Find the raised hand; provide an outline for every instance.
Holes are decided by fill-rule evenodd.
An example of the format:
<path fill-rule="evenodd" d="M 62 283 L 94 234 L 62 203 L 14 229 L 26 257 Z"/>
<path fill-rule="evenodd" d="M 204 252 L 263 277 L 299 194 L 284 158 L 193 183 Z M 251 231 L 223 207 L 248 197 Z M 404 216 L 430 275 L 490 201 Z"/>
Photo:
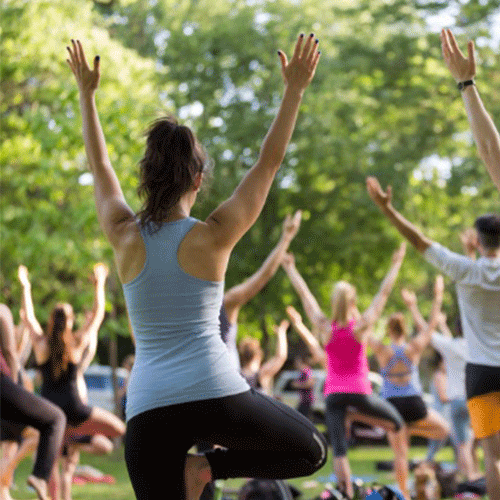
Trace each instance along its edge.
<path fill-rule="evenodd" d="M 80 92 L 85 93 L 85 92 L 92 93 L 96 90 L 99 84 L 100 75 L 99 66 L 100 60 L 99 56 L 95 56 L 94 60 L 93 69 L 90 69 L 86 60 L 85 54 L 81 42 L 78 40 L 72 40 L 72 48 L 67 47 L 69 54 L 69 58 L 67 62 L 76 78 Z"/>
<path fill-rule="evenodd" d="M 93 269 L 94 273 L 94 277 L 96 281 L 102 280 L 106 280 L 107 277 L 109 273 L 109 268 L 103 263 L 99 263 L 95 264 Z"/>
<path fill-rule="evenodd" d="M 474 228 L 470 228 L 459 234 L 460 240 L 467 256 L 471 257 L 475 255 L 478 248 L 478 237 L 477 232 Z"/>
<path fill-rule="evenodd" d="M 299 229 L 301 220 L 302 214 L 301 210 L 297 210 L 293 216 L 287 214 L 285 219 L 283 223 L 283 230 L 282 232 L 283 236 L 289 240 L 293 239 L 296 235 Z"/>
<path fill-rule="evenodd" d="M 300 91 L 304 90 L 310 83 L 315 73 L 320 56 L 318 49 L 319 40 L 314 38 L 314 34 L 311 33 L 304 42 L 305 35 L 301 34 L 298 38 L 293 55 L 289 63 L 286 54 L 279 49 L 278 54 L 281 60 L 282 67 L 281 69 L 284 82 L 286 86 L 293 87 Z"/>
<path fill-rule="evenodd" d="M 287 306 L 286 310 L 287 314 L 292 322 L 293 324 L 297 324 L 302 323 L 302 317 L 300 313 L 292 306 L 290 305 L 291 306 Z"/>
<path fill-rule="evenodd" d="M 401 289 L 401 295 L 403 300 L 407 306 L 408 307 L 410 307 L 417 304 L 417 298 L 415 292 L 412 291 L 406 288 Z"/>
<path fill-rule="evenodd" d="M 474 42 L 469 40 L 467 47 L 468 57 L 464 56 L 459 48 L 455 38 L 451 31 L 443 29 L 440 36 L 441 40 L 443 57 L 446 64 L 457 83 L 473 79 L 476 73 L 476 68 L 474 50 Z"/>
<path fill-rule="evenodd" d="M 390 205 L 392 200 L 392 190 L 391 186 L 388 186 L 386 192 L 383 191 L 377 177 L 369 176 L 366 181 L 367 189 L 368 193 L 371 198 L 380 208 L 384 208 Z"/>
<path fill-rule="evenodd" d="M 26 266 L 22 265 L 21 264 L 18 268 L 18 278 L 22 285 L 25 286 L 29 286 L 30 284 L 29 278 L 28 275 L 28 270 Z"/>
<path fill-rule="evenodd" d="M 289 321 L 285 319 L 283 319 L 280 323 L 279 325 L 274 325 L 273 329 L 274 331 L 277 335 L 284 334 L 285 334 L 288 329 L 290 325 Z"/>

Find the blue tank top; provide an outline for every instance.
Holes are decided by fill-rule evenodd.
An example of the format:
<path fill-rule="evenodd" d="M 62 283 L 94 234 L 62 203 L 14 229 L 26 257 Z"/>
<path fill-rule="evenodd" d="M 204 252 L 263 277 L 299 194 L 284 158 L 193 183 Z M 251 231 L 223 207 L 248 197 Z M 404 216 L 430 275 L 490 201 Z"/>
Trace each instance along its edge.
<path fill-rule="evenodd" d="M 177 251 L 184 237 L 198 220 L 190 217 L 163 224 L 159 231 L 152 234 L 141 228 L 146 250 L 146 263 L 138 276 L 123 286 L 128 311 L 136 342 L 136 355 L 127 391 L 126 415 L 127 421 L 139 414 L 152 409 L 192 401 L 209 399 L 238 394 L 248 390 L 249 386 L 235 368 L 220 334 L 219 313 L 223 297 L 224 282 L 207 281 L 191 276 L 181 269 L 177 260 Z"/>
<path fill-rule="evenodd" d="M 405 353 L 405 347 L 393 345 L 391 347 L 394 353 L 386 366 L 380 371 L 383 378 L 383 382 L 380 393 L 380 396 L 384 398 L 399 397 L 422 395 L 422 389 L 419 377 L 418 367 L 412 363 Z M 391 373 L 392 368 L 400 361 L 407 367 L 404 372 L 397 372 Z M 406 378 L 410 374 L 410 379 L 407 384 L 402 385 L 392 382 L 399 377 Z"/>

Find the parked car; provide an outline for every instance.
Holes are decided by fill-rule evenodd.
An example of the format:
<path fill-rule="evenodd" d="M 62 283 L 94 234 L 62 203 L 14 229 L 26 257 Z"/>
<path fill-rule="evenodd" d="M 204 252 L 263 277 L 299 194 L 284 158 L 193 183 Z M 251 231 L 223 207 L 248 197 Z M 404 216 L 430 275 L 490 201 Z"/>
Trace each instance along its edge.
<path fill-rule="evenodd" d="M 92 365 L 84 372 L 84 377 L 88 392 L 88 404 L 91 406 L 96 406 L 114 413 L 115 407 L 112 374 L 112 367 L 104 365 Z M 116 369 L 117 384 L 119 388 L 123 387 L 128 377 L 129 373 L 125 368 L 120 367 Z"/>

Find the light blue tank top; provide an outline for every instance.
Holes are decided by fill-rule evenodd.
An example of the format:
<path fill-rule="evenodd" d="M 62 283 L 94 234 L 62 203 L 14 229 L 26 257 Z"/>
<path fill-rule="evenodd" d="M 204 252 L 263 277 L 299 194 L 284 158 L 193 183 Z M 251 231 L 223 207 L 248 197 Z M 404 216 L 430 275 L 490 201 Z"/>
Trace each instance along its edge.
<path fill-rule="evenodd" d="M 220 336 L 219 313 L 223 297 L 224 282 L 207 281 L 191 276 L 181 269 L 177 260 L 178 248 L 184 237 L 198 220 L 190 217 L 163 224 L 158 232 L 151 234 L 146 229 L 140 229 L 146 248 L 146 261 L 143 269 L 136 278 L 123 286 L 128 311 L 136 342 L 136 355 L 127 390 L 126 421 L 139 414 L 152 409 L 192 401 L 209 399 L 238 394 L 249 390 L 249 386 L 235 368 L 228 351 Z"/>
<path fill-rule="evenodd" d="M 404 351 L 406 347 L 393 345 L 391 347 L 394 353 L 393 357 L 389 360 L 388 364 L 380 371 L 383 378 L 383 382 L 380 393 L 380 396 L 384 398 L 398 397 L 415 396 L 422 394 L 422 389 L 419 377 L 418 367 L 412 363 L 410 359 L 406 355 Z M 402 362 L 408 369 L 404 372 L 400 373 L 401 376 L 406 378 L 409 374 L 411 377 L 409 383 L 405 385 L 401 385 L 391 382 L 394 380 L 398 380 L 394 373 L 390 373 L 397 362 Z"/>

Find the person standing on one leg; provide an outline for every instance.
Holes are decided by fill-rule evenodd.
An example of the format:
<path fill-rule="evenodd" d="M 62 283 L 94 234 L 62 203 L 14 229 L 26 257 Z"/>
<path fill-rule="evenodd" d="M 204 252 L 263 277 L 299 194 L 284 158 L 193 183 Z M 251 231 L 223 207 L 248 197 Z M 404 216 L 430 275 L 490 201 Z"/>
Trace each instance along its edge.
<path fill-rule="evenodd" d="M 127 426 L 125 456 L 128 471 L 136 497 L 140 500 L 167 496 L 181 500 L 198 500 L 206 483 L 213 479 L 235 477 L 287 478 L 312 474 L 325 464 L 327 447 L 323 437 L 310 422 L 296 411 L 250 388 L 233 363 L 220 335 L 219 314 L 227 265 L 233 248 L 259 216 L 292 134 L 303 94 L 313 77 L 319 60 L 318 41 L 313 34 L 299 37 L 291 61 L 279 50 L 285 87 L 282 103 L 263 143 L 257 162 L 247 173 L 230 198 L 213 211 L 204 222 L 189 216 L 204 176 L 206 154 L 190 128 L 178 124 L 174 118 L 162 118 L 152 124 L 147 135 L 145 154 L 140 162 L 140 192 L 146 199 L 138 217 L 126 203 L 117 176 L 111 165 L 96 107 L 95 97 L 100 77 L 100 61 L 96 56 L 92 70 L 88 65 L 80 41 L 72 41 L 68 62 L 78 84 L 86 153 L 93 176 L 98 219 L 113 248 L 118 272 L 123 288 L 136 343 L 136 356 L 127 392 Z M 188 455 L 189 448 L 201 441 L 216 443 L 224 447 L 202 455 Z M 156 459 L 158 447 L 169 451 L 167 462 Z"/>
<path fill-rule="evenodd" d="M 402 245 L 393 255 L 392 264 L 377 293 L 367 310 L 362 315 L 357 308 L 356 288 L 343 280 L 334 285 L 331 298 L 332 320 L 327 318 L 296 267 L 293 255 L 287 253 L 282 264 L 293 286 L 300 298 L 304 309 L 318 336 L 319 345 L 324 346 L 318 350 L 318 345 L 310 340 L 311 335 L 303 336 L 314 355 L 326 367 L 327 375 L 325 381 L 324 393 L 326 400 L 326 421 L 334 454 L 334 471 L 338 478 L 339 488 L 352 499 L 354 493 L 349 462 L 347 456 L 347 442 L 345 428 L 345 420 L 348 407 L 354 407 L 358 413 L 375 419 L 387 430 L 394 430 L 397 436 L 404 436 L 404 422 L 395 408 L 389 403 L 373 393 L 368 376 L 369 371 L 366 353 L 366 344 L 371 331 L 381 314 L 393 287 L 405 255 L 406 245 Z M 296 325 L 305 333 L 303 323 L 296 321 Z M 404 493 L 409 500 L 409 492 Z"/>
<path fill-rule="evenodd" d="M 481 257 L 476 260 L 453 252 L 428 238 L 393 207 L 390 187 L 383 191 L 376 177 L 369 177 L 366 182 L 369 195 L 382 212 L 406 239 L 424 256 L 426 260 L 455 282 L 463 331 L 468 347 L 468 357 L 466 369 L 466 391 L 470 417 L 475 436 L 480 439 L 485 455 L 486 478 L 488 494 L 491 500 L 500 500 L 500 216 L 496 214 L 488 214 L 478 217 L 475 222 L 479 242 L 478 247 Z"/>

